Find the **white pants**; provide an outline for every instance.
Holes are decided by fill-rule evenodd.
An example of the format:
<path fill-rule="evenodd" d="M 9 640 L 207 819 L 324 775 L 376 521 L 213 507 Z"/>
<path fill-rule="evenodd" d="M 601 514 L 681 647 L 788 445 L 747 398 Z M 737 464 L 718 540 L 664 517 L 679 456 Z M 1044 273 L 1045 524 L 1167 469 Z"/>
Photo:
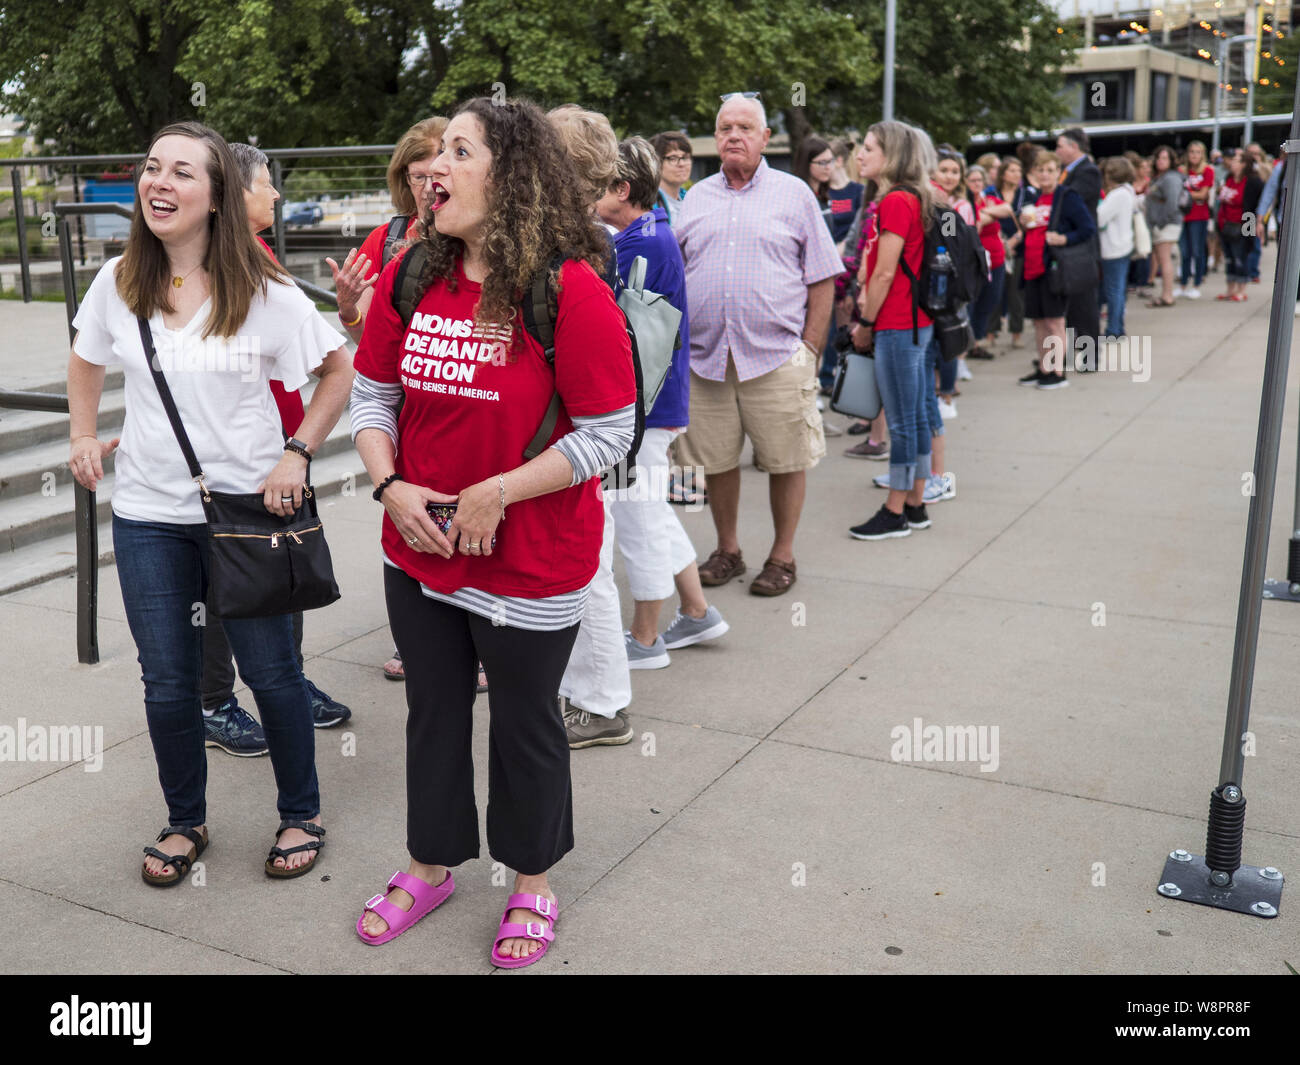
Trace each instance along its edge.
<path fill-rule="evenodd" d="M 631 687 L 619 596 L 613 573 L 613 550 L 614 524 L 611 517 L 609 493 L 605 493 L 605 520 L 599 567 L 591 582 L 587 605 L 559 691 L 572 704 L 592 714 L 610 718 L 630 704 Z"/>
<path fill-rule="evenodd" d="M 635 458 L 637 481 L 633 486 L 610 494 L 609 514 L 614 523 L 618 546 L 624 561 L 631 593 L 636 601 L 656 601 L 669 599 L 675 592 L 674 576 L 696 560 L 695 549 L 667 499 L 669 472 L 668 448 L 679 431 L 666 428 L 648 428 L 644 431 L 642 445 Z"/>

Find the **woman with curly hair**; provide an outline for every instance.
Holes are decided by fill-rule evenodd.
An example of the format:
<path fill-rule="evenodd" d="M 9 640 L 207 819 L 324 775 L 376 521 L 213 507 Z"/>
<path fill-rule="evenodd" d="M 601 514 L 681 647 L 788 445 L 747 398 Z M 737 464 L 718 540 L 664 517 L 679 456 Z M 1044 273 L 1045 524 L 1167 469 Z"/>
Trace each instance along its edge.
<path fill-rule="evenodd" d="M 357 363 L 352 409 L 353 435 L 385 511 L 382 536 L 388 616 L 407 674 L 407 871 L 394 873 L 386 892 L 369 899 L 356 930 L 364 942 L 381 945 L 408 929 L 454 891 L 451 868 L 480 854 L 471 744 L 476 659 L 491 676 L 487 829 L 490 855 L 518 873 L 490 957 L 501 968 L 539 961 L 553 940 L 557 905 L 546 873 L 573 845 L 569 749 L 557 693 L 598 563 L 604 516 L 595 474 L 627 453 L 633 434 L 635 387 L 630 347 L 621 313 L 599 273 L 605 266 L 609 243 L 572 178 L 572 168 L 548 119 L 531 102 L 476 99 L 466 103 L 450 121 L 433 168 L 433 220 L 423 243 L 425 289 L 408 325 L 394 306 L 393 289 L 401 258 L 388 266 L 377 283 Z M 545 269 L 557 290 L 553 345 L 546 351 L 521 325 L 521 302 Z M 529 461 L 522 457 L 556 396 L 560 407 L 545 450 Z"/>

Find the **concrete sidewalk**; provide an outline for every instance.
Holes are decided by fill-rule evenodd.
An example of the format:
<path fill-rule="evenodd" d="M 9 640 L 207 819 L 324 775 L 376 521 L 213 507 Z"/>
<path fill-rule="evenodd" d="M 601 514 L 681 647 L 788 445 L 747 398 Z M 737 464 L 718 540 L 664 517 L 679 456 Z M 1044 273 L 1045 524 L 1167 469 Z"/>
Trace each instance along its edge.
<path fill-rule="evenodd" d="M 884 501 L 869 481 L 886 466 L 843 458 L 844 436 L 812 474 L 798 542 L 799 581 L 787 596 L 765 600 L 746 593 L 771 541 L 765 477 L 748 465 L 743 473 L 742 540 L 750 573 L 711 596 L 733 627 L 718 643 L 673 652 L 671 668 L 633 674 L 635 743 L 573 753 L 576 848 L 551 875 L 565 917 L 549 957 L 525 972 L 1279 973 L 1300 962 L 1294 898 L 1272 922 L 1166 900 L 1154 892 L 1167 852 L 1178 846 L 1203 854 L 1208 793 L 1216 782 L 1240 576 L 1268 316 L 1268 285 L 1252 286 L 1248 304 L 1217 303 L 1218 273 L 1199 302 L 1156 311 L 1130 300 L 1129 332 L 1155 333 L 1150 381 L 1115 372 L 1073 376 L 1063 392 L 1015 388 L 1030 358 L 1025 348 L 973 366 L 948 429 L 948 466 L 958 474 L 958 498 L 932 507 L 933 528 L 905 539 L 863 544 L 846 535 Z M 9 917 L 0 963 L 5 972 L 493 972 L 487 956 L 508 888 L 486 855 L 457 869 L 457 896 L 408 934 L 378 949 L 361 944 L 352 930 L 362 905 L 404 861 L 404 693 L 378 670 L 390 652 L 377 547 L 379 509 L 364 492 L 323 508 L 344 600 L 307 618 L 308 676 L 355 710 L 347 729 L 316 734 L 327 839 L 318 874 L 280 884 L 260 870 L 277 821 L 269 762 L 210 753 L 207 883 L 158 892 L 139 881 L 140 851 L 166 820 L 143 711 L 138 667 L 112 570 L 101 573 L 101 665 L 75 665 L 74 582 L 65 578 L 0 599 L 1 725 L 102 725 L 106 748 L 101 771 L 48 763 L 0 762 L 0 906 Z M 1247 761 L 1245 862 L 1300 872 L 1300 725 L 1294 675 L 1300 656 L 1300 605 L 1265 602 L 1251 722 L 1258 753 Z M 897 734 L 920 723 L 998 728 L 997 763 L 894 761 Z M 1268 574 L 1284 576 L 1295 470 L 1296 412 L 1286 420 Z M 479 698 L 476 755 L 481 806 L 486 794 L 486 698 Z M 683 515 L 702 558 L 714 544 L 705 512 Z M 0 304 L 0 325 L 11 336 L 22 306 Z"/>

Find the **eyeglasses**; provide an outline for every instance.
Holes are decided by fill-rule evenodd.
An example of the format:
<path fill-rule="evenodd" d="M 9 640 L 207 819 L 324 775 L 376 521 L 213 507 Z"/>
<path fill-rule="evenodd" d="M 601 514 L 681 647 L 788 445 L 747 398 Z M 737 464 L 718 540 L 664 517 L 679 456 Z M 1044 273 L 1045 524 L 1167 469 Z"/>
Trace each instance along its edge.
<path fill-rule="evenodd" d="M 816 159 L 809 161 L 811 166 L 828 167 L 832 165 L 834 161 L 834 157 L 826 159 Z"/>
<path fill-rule="evenodd" d="M 668 163 L 677 164 L 691 161 L 692 156 L 684 154 L 671 154 L 664 157 L 663 162 Z"/>
<path fill-rule="evenodd" d="M 720 99 L 724 102 L 735 97 L 742 97 L 746 99 L 761 99 L 761 93 L 757 91 L 747 91 L 745 92 L 734 92 L 721 95 Z"/>
<path fill-rule="evenodd" d="M 434 175 L 418 175 L 408 172 L 406 179 L 408 183 L 414 188 L 421 189 L 428 185 L 432 185 L 435 181 Z"/>

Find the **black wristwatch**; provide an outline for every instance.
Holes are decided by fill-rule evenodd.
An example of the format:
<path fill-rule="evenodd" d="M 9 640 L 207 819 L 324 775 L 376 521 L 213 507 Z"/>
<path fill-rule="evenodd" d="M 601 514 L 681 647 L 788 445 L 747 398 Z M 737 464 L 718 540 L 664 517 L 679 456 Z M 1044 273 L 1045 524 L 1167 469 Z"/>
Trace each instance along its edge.
<path fill-rule="evenodd" d="M 284 445 L 284 449 L 300 455 L 305 459 L 310 461 L 312 457 L 305 443 L 294 437 L 290 437 Z"/>

